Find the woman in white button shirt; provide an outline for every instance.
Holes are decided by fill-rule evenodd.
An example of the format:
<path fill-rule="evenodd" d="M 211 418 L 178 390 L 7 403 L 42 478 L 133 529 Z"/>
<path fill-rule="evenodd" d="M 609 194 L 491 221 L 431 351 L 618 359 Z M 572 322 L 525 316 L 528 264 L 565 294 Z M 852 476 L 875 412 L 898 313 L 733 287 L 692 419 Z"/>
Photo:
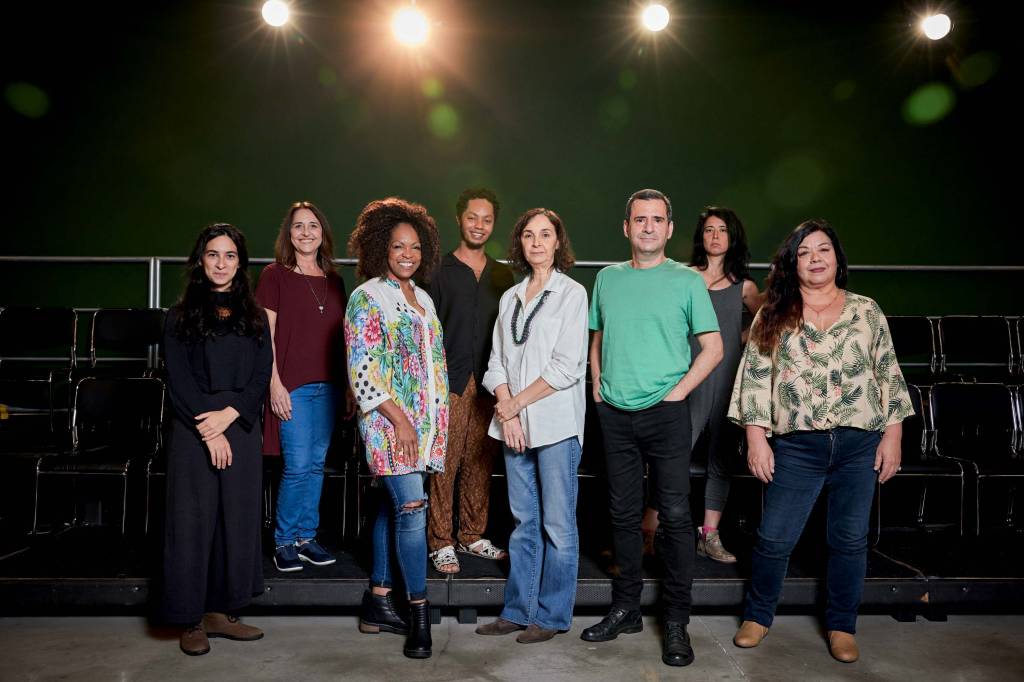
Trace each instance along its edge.
<path fill-rule="evenodd" d="M 488 368 L 481 384 L 498 399 L 489 435 L 503 442 L 510 507 L 516 524 L 509 543 L 511 570 L 506 584 L 504 609 L 497 620 L 477 628 L 479 634 L 500 636 L 521 630 L 516 640 L 522 643 L 543 642 L 570 628 L 575 595 L 579 553 L 576 521 L 577 475 L 584 431 L 588 301 L 584 287 L 564 274 L 575 263 L 568 236 L 557 213 L 538 207 L 518 218 L 510 240 L 509 262 L 515 268 L 528 276 L 501 297 Z"/>

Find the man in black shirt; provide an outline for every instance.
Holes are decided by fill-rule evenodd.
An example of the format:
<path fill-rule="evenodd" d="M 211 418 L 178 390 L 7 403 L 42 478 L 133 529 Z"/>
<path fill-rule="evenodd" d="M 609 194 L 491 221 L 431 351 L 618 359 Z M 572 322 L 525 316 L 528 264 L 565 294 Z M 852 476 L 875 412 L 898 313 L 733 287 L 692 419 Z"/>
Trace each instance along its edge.
<path fill-rule="evenodd" d="M 456 551 L 495 560 L 505 559 L 507 553 L 482 536 L 487 524 L 491 476 L 496 449 L 495 442 L 486 435 L 493 413 L 495 399 L 479 386 L 490 356 L 492 334 L 501 294 L 515 283 L 511 268 L 486 255 L 485 246 L 492 233 L 499 209 L 497 198 L 489 189 L 465 189 L 457 200 L 456 213 L 460 231 L 460 244 L 453 252 L 446 254 L 431 277 L 429 289 L 443 328 L 451 399 L 445 472 L 430 477 L 429 486 L 430 499 L 428 537 L 430 556 L 435 568 L 442 573 L 457 573 L 459 569 Z M 453 535 L 453 508 L 456 476 L 459 480 L 459 511 L 458 538 Z"/>

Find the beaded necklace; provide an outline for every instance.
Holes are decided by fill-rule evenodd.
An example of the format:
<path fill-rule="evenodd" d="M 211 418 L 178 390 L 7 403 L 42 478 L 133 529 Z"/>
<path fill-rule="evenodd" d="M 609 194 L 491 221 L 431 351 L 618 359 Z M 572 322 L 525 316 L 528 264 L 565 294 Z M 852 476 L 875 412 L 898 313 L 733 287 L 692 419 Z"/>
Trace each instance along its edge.
<path fill-rule="evenodd" d="M 543 305 L 551 291 L 545 290 L 541 295 L 534 309 L 526 319 L 523 328 L 522 336 L 517 339 L 516 328 L 519 317 L 522 311 L 522 304 L 520 299 L 516 296 L 516 303 L 511 322 L 512 341 L 516 345 L 521 345 L 525 343 L 529 336 L 532 321 Z"/>

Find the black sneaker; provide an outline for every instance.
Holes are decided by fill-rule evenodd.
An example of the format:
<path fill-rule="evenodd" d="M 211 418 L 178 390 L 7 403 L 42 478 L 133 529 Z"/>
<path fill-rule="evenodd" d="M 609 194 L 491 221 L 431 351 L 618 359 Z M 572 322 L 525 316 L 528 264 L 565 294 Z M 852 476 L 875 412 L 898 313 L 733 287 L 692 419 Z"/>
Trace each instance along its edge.
<path fill-rule="evenodd" d="M 273 561 L 278 571 L 285 572 L 294 572 L 303 570 L 302 562 L 299 560 L 298 548 L 293 544 L 277 546 Z"/>
<path fill-rule="evenodd" d="M 665 664 L 672 666 L 686 666 L 694 662 L 694 654 L 685 625 L 679 622 L 668 621 L 664 624 L 663 643 L 663 652 L 662 659 Z"/>
<path fill-rule="evenodd" d="M 336 558 L 328 552 L 314 540 L 304 542 L 300 542 L 297 546 L 297 551 L 299 559 L 317 566 L 324 566 L 336 563 Z"/>
<path fill-rule="evenodd" d="M 584 630 L 581 634 L 581 640 L 592 642 L 602 642 L 616 639 L 619 634 L 639 633 L 643 630 L 642 616 L 640 610 L 630 610 L 619 608 L 615 608 L 598 623 Z"/>

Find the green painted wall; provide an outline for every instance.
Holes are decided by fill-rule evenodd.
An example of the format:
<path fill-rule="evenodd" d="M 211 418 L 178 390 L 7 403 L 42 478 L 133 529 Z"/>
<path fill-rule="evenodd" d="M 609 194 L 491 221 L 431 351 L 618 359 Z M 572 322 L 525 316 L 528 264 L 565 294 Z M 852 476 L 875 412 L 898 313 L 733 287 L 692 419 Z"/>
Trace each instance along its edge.
<path fill-rule="evenodd" d="M 768 260 L 783 235 L 803 218 L 823 215 L 837 225 L 853 263 L 1020 264 L 1020 240 L 1012 214 L 1018 115 L 1008 16 L 999 3 L 963 4 L 948 44 L 927 46 L 916 42 L 894 2 L 824 9 L 820 3 L 690 2 L 678 6 L 670 35 L 638 36 L 627 2 L 438 2 L 418 3 L 439 19 L 430 48 L 415 58 L 393 45 L 376 3 L 301 2 L 295 27 L 276 33 L 260 22 L 257 3 L 158 2 L 124 9 L 40 6 L 15 8 L 4 49 L 2 114 L 9 206 L 0 255 L 185 255 L 200 225 L 217 220 L 234 222 L 249 234 L 253 256 L 269 256 L 282 213 L 289 202 L 308 198 L 323 207 L 343 243 L 359 209 L 370 199 L 393 194 L 425 203 L 438 219 L 446 246 L 455 246 L 454 197 L 467 184 L 490 184 L 503 199 L 497 241 L 510 230 L 515 215 L 531 206 L 546 205 L 564 216 L 580 259 L 622 259 L 621 212 L 628 193 L 646 185 L 665 190 L 675 201 L 677 235 L 670 244 L 671 256 L 686 259 L 695 214 L 707 202 L 732 205 L 746 221 L 755 262 Z M 1020 313 L 1020 276 L 857 274 L 850 286 L 879 299 L 890 313 Z M 61 303 L 85 306 L 145 304 L 145 270 L 135 267 L 0 265 L 0 303 Z M 177 284 L 173 267 L 166 273 L 164 304 L 172 302 Z"/>

